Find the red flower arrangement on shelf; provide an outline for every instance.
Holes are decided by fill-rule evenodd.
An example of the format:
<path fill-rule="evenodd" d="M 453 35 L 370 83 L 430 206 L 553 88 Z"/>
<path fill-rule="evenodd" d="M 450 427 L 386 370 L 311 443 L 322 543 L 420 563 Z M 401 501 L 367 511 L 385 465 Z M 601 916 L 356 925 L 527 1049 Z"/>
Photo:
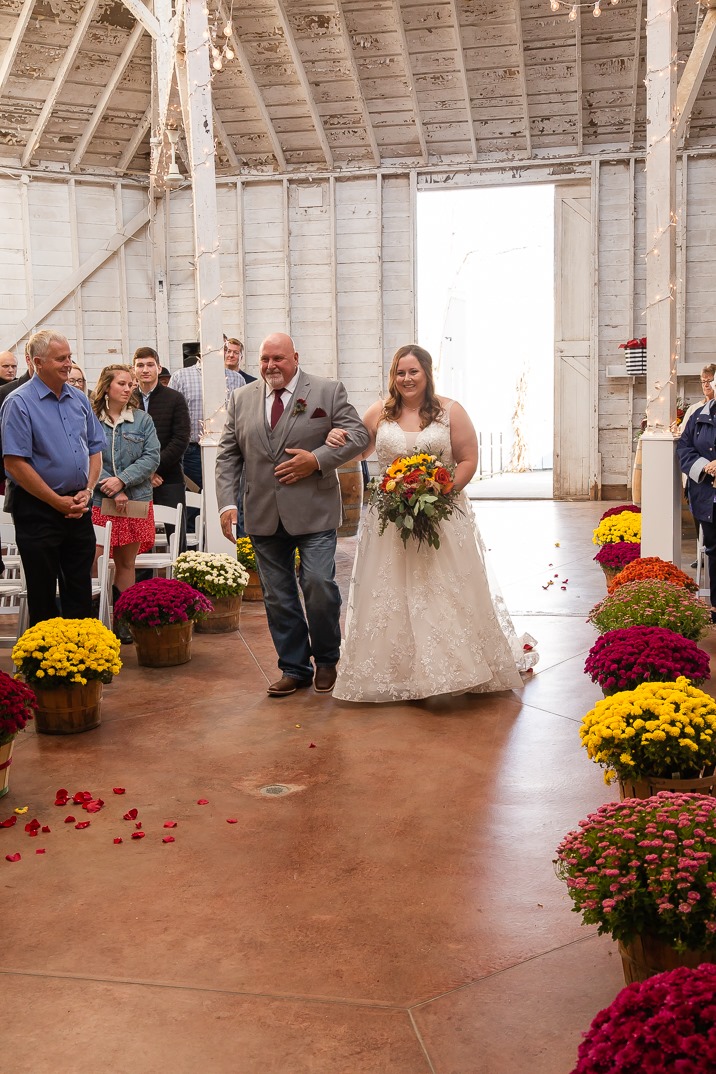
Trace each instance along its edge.
<path fill-rule="evenodd" d="M 33 717 L 38 704 L 34 690 L 25 684 L 0 671 L 0 746 L 9 743 L 26 725 Z"/>
<path fill-rule="evenodd" d="M 214 609 L 208 598 L 187 583 L 174 579 L 158 577 L 133 584 L 116 601 L 114 610 L 117 617 L 136 627 L 159 627 L 170 624 L 183 623 L 201 618 Z"/>
<path fill-rule="evenodd" d="M 640 513 L 641 508 L 632 504 L 616 506 L 610 508 L 600 517 L 600 521 L 617 514 L 630 511 L 636 513 Z"/>
<path fill-rule="evenodd" d="M 621 571 L 630 563 L 640 558 L 641 546 L 639 542 L 614 542 L 603 545 L 593 559 L 604 569 L 616 570 Z"/>
<path fill-rule="evenodd" d="M 673 682 L 680 676 L 684 676 L 698 686 L 711 676 L 709 656 L 691 640 L 667 628 L 635 625 L 609 631 L 601 635 L 592 647 L 585 663 L 585 673 L 608 694 L 633 689 L 644 682 Z"/>
<path fill-rule="evenodd" d="M 621 991 L 610 1005 L 598 1013 L 578 1049 L 578 1061 L 571 1074 L 672 1074 L 699 1074 L 716 1068 L 716 965 L 704 963 L 695 968 L 680 967 L 628 986 Z"/>
<path fill-rule="evenodd" d="M 696 592 L 699 588 L 692 578 L 669 561 L 663 560 L 659 557 L 636 558 L 626 565 L 622 570 L 611 582 L 608 587 L 608 591 L 612 593 L 621 586 L 629 583 L 651 579 L 667 582 L 673 585 L 681 587 L 691 592 Z"/>

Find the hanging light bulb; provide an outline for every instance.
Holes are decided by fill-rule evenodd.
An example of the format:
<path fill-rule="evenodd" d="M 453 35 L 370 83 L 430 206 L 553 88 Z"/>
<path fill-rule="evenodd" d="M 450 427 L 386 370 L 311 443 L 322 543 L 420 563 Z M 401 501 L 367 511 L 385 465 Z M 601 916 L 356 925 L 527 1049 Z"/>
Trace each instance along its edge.
<path fill-rule="evenodd" d="M 596 0 L 593 10 L 593 15 L 596 19 L 601 16 L 601 9 L 600 4 L 601 0 Z"/>
<path fill-rule="evenodd" d="M 212 55 L 212 56 L 214 60 L 219 59 L 221 54 L 219 49 L 214 45 L 211 49 Z"/>
<path fill-rule="evenodd" d="M 233 32 L 233 28 L 231 23 L 227 22 L 223 29 L 223 33 L 225 37 L 229 38 Z"/>
<path fill-rule="evenodd" d="M 212 66 L 215 71 L 222 71 L 223 65 L 220 57 L 215 59 L 214 60 Z"/>
<path fill-rule="evenodd" d="M 551 0 L 550 6 L 553 13 L 554 12 L 558 12 L 559 10 L 560 5 L 559 0 Z"/>
<path fill-rule="evenodd" d="M 611 0 L 612 7 L 618 5 L 619 1 L 620 0 Z"/>
<path fill-rule="evenodd" d="M 234 59 L 235 55 L 233 51 L 229 46 L 225 50 L 225 58 L 229 61 Z"/>
<path fill-rule="evenodd" d="M 576 21 L 578 13 L 578 5 L 576 2 L 571 9 L 568 17 L 570 21 Z"/>

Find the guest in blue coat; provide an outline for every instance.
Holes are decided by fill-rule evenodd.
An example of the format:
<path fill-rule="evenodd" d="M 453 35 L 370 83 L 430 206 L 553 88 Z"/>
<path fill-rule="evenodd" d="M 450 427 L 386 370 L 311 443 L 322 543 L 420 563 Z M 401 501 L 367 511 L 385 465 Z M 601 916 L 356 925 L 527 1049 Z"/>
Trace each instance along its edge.
<path fill-rule="evenodd" d="M 703 533 L 705 553 L 708 559 L 712 613 L 712 621 L 716 623 L 716 524 L 714 520 L 714 504 L 716 497 L 714 482 L 716 475 L 716 399 L 707 397 L 703 406 L 695 410 L 688 419 L 677 443 L 677 451 L 681 469 L 687 478 L 686 490 L 691 511 Z"/>

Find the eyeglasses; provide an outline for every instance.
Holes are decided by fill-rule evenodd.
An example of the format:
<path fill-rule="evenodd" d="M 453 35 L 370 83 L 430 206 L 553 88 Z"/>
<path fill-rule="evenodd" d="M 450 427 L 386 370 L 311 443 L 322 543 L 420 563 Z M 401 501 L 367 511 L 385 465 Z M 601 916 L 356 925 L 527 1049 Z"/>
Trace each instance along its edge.
<path fill-rule="evenodd" d="M 68 378 L 67 383 L 73 386 L 82 387 L 86 384 L 84 378 Z"/>

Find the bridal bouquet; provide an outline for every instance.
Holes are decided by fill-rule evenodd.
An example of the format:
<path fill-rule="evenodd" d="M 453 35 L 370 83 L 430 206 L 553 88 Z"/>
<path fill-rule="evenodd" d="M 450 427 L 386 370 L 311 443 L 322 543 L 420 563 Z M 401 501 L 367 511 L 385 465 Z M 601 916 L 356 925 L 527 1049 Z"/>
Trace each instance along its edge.
<path fill-rule="evenodd" d="M 379 533 L 383 534 L 390 522 L 398 528 L 400 537 L 406 547 L 410 538 L 417 540 L 419 545 L 424 542 L 436 549 L 440 547 L 439 524 L 457 509 L 456 503 L 459 493 L 454 489 L 453 472 L 442 464 L 437 456 L 423 453 L 396 459 L 386 470 L 379 482 L 374 485 L 371 496 L 371 503 L 378 511 L 380 522 Z"/>

